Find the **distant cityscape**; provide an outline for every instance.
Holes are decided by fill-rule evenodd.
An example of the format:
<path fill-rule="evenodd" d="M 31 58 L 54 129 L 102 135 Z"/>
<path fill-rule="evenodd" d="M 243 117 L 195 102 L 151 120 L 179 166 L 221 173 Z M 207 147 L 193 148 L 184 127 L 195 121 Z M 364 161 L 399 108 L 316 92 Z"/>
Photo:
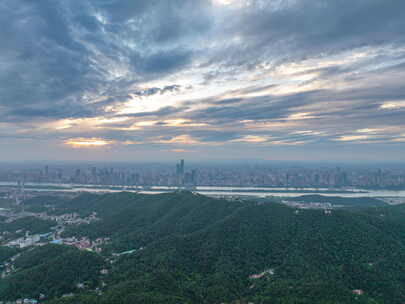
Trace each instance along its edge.
<path fill-rule="evenodd" d="M 62 166 L 50 165 L 35 168 L 15 167 L 6 167 L 0 168 L 0 182 L 14 182 L 22 185 L 26 183 L 83 184 L 87 185 L 138 186 L 142 187 L 161 186 L 191 188 L 199 186 L 238 187 L 269 187 L 302 188 L 308 187 L 319 188 L 351 188 L 396 189 L 405 189 L 405 168 L 397 168 L 323 167 L 318 168 L 293 166 L 285 167 L 265 165 L 227 165 L 207 166 L 199 165 L 187 166 L 183 158 L 175 165 L 162 164 L 130 166 L 126 167 L 100 166 L 82 166 L 66 165 Z"/>

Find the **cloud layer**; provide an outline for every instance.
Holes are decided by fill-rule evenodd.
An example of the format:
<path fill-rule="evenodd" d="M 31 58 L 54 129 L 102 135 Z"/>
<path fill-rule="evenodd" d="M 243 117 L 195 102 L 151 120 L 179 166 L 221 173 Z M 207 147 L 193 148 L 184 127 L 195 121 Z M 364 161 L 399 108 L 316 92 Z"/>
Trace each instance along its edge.
<path fill-rule="evenodd" d="M 83 157 L 91 160 L 98 149 L 108 151 L 108 158 L 122 157 L 129 158 L 132 152 L 143 158 L 193 152 L 208 158 L 282 158 L 288 154 L 290 158 L 320 158 L 318 152 L 348 150 L 355 159 L 374 148 L 375 154 L 367 157 L 381 160 L 384 151 L 394 159 L 405 160 L 400 152 L 405 145 L 405 3 L 394 0 L 364 0 L 350 1 L 302 0 L 276 1 L 254 0 L 91 0 L 73 1 L 51 0 L 5 0 L 0 3 L 0 38 L 2 42 L 0 53 L 0 143 L 7 146 L 3 159 L 19 158 L 21 147 L 42 142 L 33 158 L 45 159 L 54 150 L 64 159 L 76 158 L 77 148 L 93 147 Z M 330 159 L 340 159 L 341 152 L 330 152 Z"/>

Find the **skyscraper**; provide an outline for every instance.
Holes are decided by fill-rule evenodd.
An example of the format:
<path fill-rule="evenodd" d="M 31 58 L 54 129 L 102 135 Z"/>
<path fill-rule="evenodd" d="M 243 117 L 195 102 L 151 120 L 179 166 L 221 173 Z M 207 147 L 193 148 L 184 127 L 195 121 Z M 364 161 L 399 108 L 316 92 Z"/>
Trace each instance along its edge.
<path fill-rule="evenodd" d="M 179 164 L 176 165 L 176 172 L 177 186 L 179 187 L 183 187 L 184 185 L 184 180 L 185 164 L 184 159 L 181 159 Z"/>

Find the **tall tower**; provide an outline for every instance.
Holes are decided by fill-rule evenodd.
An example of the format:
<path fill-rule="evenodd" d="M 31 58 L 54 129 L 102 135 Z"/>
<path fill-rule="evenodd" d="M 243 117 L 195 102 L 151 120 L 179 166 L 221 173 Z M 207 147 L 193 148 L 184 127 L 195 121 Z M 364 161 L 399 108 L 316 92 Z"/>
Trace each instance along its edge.
<path fill-rule="evenodd" d="M 185 164 L 184 159 L 181 159 L 179 164 L 176 165 L 176 172 L 177 186 L 180 187 L 184 186 L 184 182 Z"/>

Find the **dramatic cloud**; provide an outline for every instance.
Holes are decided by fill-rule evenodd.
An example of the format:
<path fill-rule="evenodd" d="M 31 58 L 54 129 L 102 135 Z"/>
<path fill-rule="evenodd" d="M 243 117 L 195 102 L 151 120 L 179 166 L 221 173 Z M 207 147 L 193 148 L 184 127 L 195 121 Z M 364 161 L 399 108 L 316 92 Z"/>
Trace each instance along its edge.
<path fill-rule="evenodd" d="M 6 146 L 4 159 L 17 158 L 22 146 L 39 145 L 36 152 L 29 157 L 41 159 L 53 151 L 61 158 L 70 159 L 72 147 L 94 151 L 103 147 L 114 153 L 109 158 L 131 158 L 134 152 L 141 158 L 149 159 L 159 154 L 168 158 L 191 151 L 190 157 L 221 158 L 270 158 L 292 157 L 313 159 L 330 150 L 330 158 L 340 159 L 339 149 L 349 150 L 355 159 L 374 150 L 376 160 L 386 151 L 393 158 L 403 160 L 405 125 L 405 2 L 394 0 L 358 0 L 354 1 L 300 0 L 93 0 L 70 1 L 54 0 L 29 1 L 25 0 L 5 0 L 0 3 L 0 110 L 0 145 Z M 82 158 L 92 159 L 92 153 L 85 153 Z"/>

